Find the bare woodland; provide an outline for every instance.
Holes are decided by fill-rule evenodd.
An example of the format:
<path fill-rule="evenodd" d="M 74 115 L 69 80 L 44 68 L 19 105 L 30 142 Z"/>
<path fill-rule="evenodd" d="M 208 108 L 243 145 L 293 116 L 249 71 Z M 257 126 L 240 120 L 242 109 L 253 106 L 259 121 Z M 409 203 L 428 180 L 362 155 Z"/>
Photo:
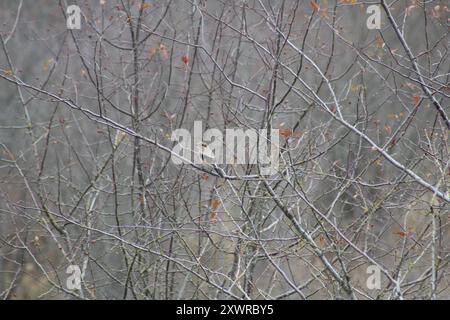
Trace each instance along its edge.
<path fill-rule="evenodd" d="M 450 121 L 450 5 L 448 1 L 394 0 L 370 1 L 336 0 L 305 1 L 282 0 L 106 0 L 97 1 L 6 0 L 0 1 L 0 284 L 1 299 L 450 299 L 450 143 L 449 139 Z M 220 170 L 208 165 L 173 164 L 171 133 L 178 128 L 190 129 L 200 119 L 207 128 L 280 129 L 280 166 L 274 175 L 262 175 L 258 164 L 219 164 Z M 368 30 L 366 7 L 376 3 L 381 8 L 381 30 Z M 67 6 L 77 4 L 82 12 L 81 30 L 66 28 Z M 69 265 L 78 265 L 82 272 L 81 289 L 71 291 L 66 284 Z M 367 287 L 369 265 L 380 270 L 380 288 Z"/>

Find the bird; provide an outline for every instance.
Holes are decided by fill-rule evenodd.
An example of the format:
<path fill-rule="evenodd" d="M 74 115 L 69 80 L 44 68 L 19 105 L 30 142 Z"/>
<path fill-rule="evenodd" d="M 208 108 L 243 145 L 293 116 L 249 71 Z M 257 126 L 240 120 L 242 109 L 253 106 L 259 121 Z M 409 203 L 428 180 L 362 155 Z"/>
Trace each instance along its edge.
<path fill-rule="evenodd" d="M 215 155 L 214 153 L 205 142 L 199 142 L 195 145 L 194 152 L 194 153 L 199 154 L 203 164 L 207 163 L 210 164 L 215 160 Z"/>

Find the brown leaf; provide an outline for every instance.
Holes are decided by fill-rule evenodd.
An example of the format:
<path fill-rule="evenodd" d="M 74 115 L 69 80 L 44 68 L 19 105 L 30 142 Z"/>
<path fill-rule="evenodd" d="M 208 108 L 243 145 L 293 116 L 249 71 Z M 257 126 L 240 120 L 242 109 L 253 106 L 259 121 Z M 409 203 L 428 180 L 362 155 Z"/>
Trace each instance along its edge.
<path fill-rule="evenodd" d="M 188 55 L 183 55 L 181 58 L 182 63 L 186 66 L 188 65 L 189 59 L 187 56 Z"/>
<path fill-rule="evenodd" d="M 412 98 L 414 106 L 415 107 L 417 107 L 419 104 L 421 100 L 420 96 L 416 95 L 415 94 Z"/>
<path fill-rule="evenodd" d="M 213 199 L 211 202 L 211 209 L 214 211 L 218 209 L 216 208 L 218 208 L 220 204 L 220 200 L 218 199 Z"/>
<path fill-rule="evenodd" d="M 394 233 L 394 234 L 399 235 L 400 237 L 404 237 L 408 234 L 405 232 L 401 231 L 397 231 L 395 232 Z"/>
<path fill-rule="evenodd" d="M 318 12 L 320 11 L 320 7 L 318 3 L 314 1 L 311 1 L 310 4 L 313 10 L 314 11 Z"/>
<path fill-rule="evenodd" d="M 212 211 L 210 215 L 210 223 L 213 224 L 217 223 L 217 213 L 214 211 Z"/>
<path fill-rule="evenodd" d="M 293 130 L 291 129 L 285 128 L 281 128 L 280 130 L 279 128 L 279 133 L 283 138 L 287 139 L 292 136 L 293 132 Z"/>

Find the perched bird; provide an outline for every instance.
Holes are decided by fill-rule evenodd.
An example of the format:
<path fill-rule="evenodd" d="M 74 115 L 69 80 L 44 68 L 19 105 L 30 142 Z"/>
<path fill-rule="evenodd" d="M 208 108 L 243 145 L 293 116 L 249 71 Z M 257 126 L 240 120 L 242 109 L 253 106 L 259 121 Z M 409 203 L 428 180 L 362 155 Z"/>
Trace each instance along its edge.
<path fill-rule="evenodd" d="M 201 160 L 202 160 L 202 163 L 206 163 L 210 164 L 214 162 L 215 158 L 214 152 L 211 150 L 207 144 L 203 142 L 200 142 L 195 145 L 194 152 L 195 153 L 199 155 Z"/>

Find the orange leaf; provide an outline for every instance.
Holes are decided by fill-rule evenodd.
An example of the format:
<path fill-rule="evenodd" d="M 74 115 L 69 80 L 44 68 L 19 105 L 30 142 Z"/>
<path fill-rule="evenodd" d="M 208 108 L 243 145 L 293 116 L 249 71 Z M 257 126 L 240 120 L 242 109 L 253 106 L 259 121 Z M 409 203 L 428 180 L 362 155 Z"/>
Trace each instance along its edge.
<path fill-rule="evenodd" d="M 216 199 L 213 199 L 211 202 L 211 206 L 212 210 L 216 210 L 219 206 L 220 204 L 220 200 Z"/>
<path fill-rule="evenodd" d="M 398 231 L 393 233 L 396 234 L 400 236 L 400 237 L 404 237 L 408 234 L 407 233 L 402 231 Z"/>
<path fill-rule="evenodd" d="M 415 94 L 412 98 L 415 108 L 416 107 L 419 105 L 421 99 L 420 96 L 416 95 Z"/>
<path fill-rule="evenodd" d="M 313 11 L 317 11 L 317 13 L 320 9 L 320 7 L 318 3 L 314 1 L 311 1 L 310 4 L 313 10 Z"/>
<path fill-rule="evenodd" d="M 288 139 L 291 135 L 292 137 L 293 132 L 292 129 L 282 128 L 280 130 L 279 128 L 279 133 L 283 138 Z"/>
<path fill-rule="evenodd" d="M 187 55 L 183 55 L 181 58 L 181 60 L 186 67 L 188 63 L 189 61 L 189 57 L 188 59 Z"/>

